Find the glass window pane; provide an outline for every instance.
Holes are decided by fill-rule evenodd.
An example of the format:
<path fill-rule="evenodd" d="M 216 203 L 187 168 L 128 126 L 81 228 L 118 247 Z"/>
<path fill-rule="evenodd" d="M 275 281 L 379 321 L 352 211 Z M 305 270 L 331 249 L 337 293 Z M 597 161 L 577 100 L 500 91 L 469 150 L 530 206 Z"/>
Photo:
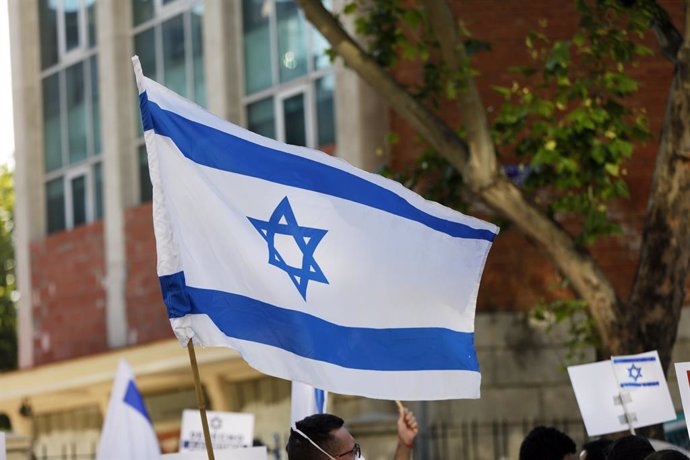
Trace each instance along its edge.
<path fill-rule="evenodd" d="M 87 8 L 88 30 L 88 44 L 89 48 L 95 47 L 97 42 L 96 31 L 96 0 L 86 0 Z"/>
<path fill-rule="evenodd" d="M 86 120 L 87 114 L 85 96 L 84 71 L 84 63 L 82 62 L 69 67 L 65 72 L 66 94 L 66 107 L 68 130 L 69 163 L 72 164 L 84 160 L 87 156 L 87 143 Z"/>
<path fill-rule="evenodd" d="M 80 176 L 71 180 L 72 200 L 73 222 L 73 226 L 81 225 L 87 221 L 86 216 L 86 180 L 85 176 Z"/>
<path fill-rule="evenodd" d="M 94 211 L 94 219 L 101 219 L 103 216 L 103 195 L 102 166 L 100 162 L 94 165 L 94 185 L 93 183 L 94 191 L 94 198 L 95 202 Z"/>
<path fill-rule="evenodd" d="M 152 184 L 151 184 L 145 145 L 140 145 L 138 153 L 139 155 L 139 172 L 140 194 L 140 202 L 142 203 L 147 202 L 152 200 Z"/>
<path fill-rule="evenodd" d="M 315 82 L 316 88 L 316 101 L 317 135 L 317 145 L 322 146 L 336 143 L 335 115 L 334 98 L 334 79 L 333 75 L 329 75 L 320 79 Z"/>
<path fill-rule="evenodd" d="M 306 74 L 307 70 L 306 33 L 306 22 L 301 10 L 294 2 L 276 2 L 277 23 L 278 37 L 278 60 L 280 81 L 285 82 Z"/>
<path fill-rule="evenodd" d="M 192 42 L 193 76 L 194 76 L 194 100 L 200 105 L 205 107 L 207 104 L 207 100 L 204 67 L 203 44 L 203 31 L 202 27 L 203 13 L 203 5 L 197 5 L 191 10 Z"/>
<path fill-rule="evenodd" d="M 89 59 L 91 78 L 91 91 L 92 113 L 91 117 L 92 123 L 92 131 L 93 147 L 92 154 L 96 155 L 100 155 L 101 151 L 101 134 L 100 111 L 99 86 L 98 83 L 98 65 L 96 56 L 94 55 Z"/>
<path fill-rule="evenodd" d="M 49 172 L 62 166 L 62 141 L 61 130 L 60 107 L 59 74 L 56 73 L 44 79 L 42 83 L 43 99 L 43 136 L 44 158 L 44 171 Z"/>
<path fill-rule="evenodd" d="M 80 0 L 64 0 L 64 13 L 65 35 L 65 40 L 66 50 L 68 51 L 79 46 L 79 20 Z"/>
<path fill-rule="evenodd" d="M 273 102 L 273 98 L 269 98 L 254 103 L 247 106 L 247 111 L 248 129 L 258 134 L 275 139 L 275 120 Z"/>
<path fill-rule="evenodd" d="M 63 179 L 61 178 L 57 178 L 46 183 L 46 195 L 47 229 L 48 233 L 51 233 L 62 230 L 66 228 L 65 213 L 65 205 Z"/>
<path fill-rule="evenodd" d="M 262 0 L 243 0 L 243 21 L 245 76 L 245 86 L 246 94 L 251 94 L 266 88 L 272 85 L 271 48 L 270 42 L 269 15 L 264 5 L 272 5 Z"/>
<path fill-rule="evenodd" d="M 135 26 L 153 18 L 154 12 L 154 0 L 131 0 L 132 8 L 133 25 Z"/>
<path fill-rule="evenodd" d="M 163 23 L 163 58 L 164 74 L 163 79 L 165 86 L 183 96 L 187 96 L 187 84 L 185 60 L 185 42 L 184 23 L 182 14 Z"/>
<path fill-rule="evenodd" d="M 152 28 L 139 33 L 135 35 L 134 42 L 134 50 L 136 55 L 138 55 L 142 68 L 143 73 L 151 78 L 158 79 L 155 56 L 156 39 L 153 27 Z"/>
<path fill-rule="evenodd" d="M 58 63 L 57 17 L 56 8 L 56 2 L 51 0 L 40 0 L 39 5 L 39 22 L 40 40 L 41 62 L 41 68 L 44 69 Z"/>
<path fill-rule="evenodd" d="M 285 142 L 289 144 L 306 146 L 306 128 L 305 117 L 304 94 L 298 94 L 283 101 L 283 114 L 285 126 Z"/>

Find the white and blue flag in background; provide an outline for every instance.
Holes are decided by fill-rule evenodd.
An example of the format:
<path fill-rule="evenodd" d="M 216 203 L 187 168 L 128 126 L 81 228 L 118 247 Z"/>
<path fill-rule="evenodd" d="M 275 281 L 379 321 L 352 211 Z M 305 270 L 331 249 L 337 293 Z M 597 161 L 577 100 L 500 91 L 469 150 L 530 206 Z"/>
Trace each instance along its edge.
<path fill-rule="evenodd" d="M 327 413 L 327 402 L 328 392 L 300 382 L 292 382 L 291 389 L 291 426 L 295 426 L 295 423 L 310 415 Z"/>
<path fill-rule="evenodd" d="M 474 323 L 476 299 L 484 263 L 498 229 L 491 224 L 428 201 L 395 182 L 358 169 L 335 157 L 307 148 L 284 144 L 248 131 L 219 118 L 145 77 L 135 56 L 134 61 L 153 191 L 153 214 L 158 256 L 158 273 L 172 328 L 183 345 L 192 339 L 196 345 L 228 346 L 236 349 L 251 366 L 266 374 L 304 383 L 333 392 L 381 399 L 428 400 L 479 397 L 480 373 L 474 346 Z"/>
<path fill-rule="evenodd" d="M 142 397 L 137 388 L 132 370 L 126 361 L 122 359 L 119 364 L 116 376 L 113 385 L 110 399 L 98 447 L 96 460 L 145 460 L 161 458 L 159 443 Z"/>

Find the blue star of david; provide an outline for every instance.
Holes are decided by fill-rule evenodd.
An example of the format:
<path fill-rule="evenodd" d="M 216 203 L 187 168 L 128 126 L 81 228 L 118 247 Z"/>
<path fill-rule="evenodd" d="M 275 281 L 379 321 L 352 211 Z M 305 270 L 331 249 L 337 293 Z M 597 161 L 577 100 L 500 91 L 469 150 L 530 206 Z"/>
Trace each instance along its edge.
<path fill-rule="evenodd" d="M 628 373 L 628 376 L 634 380 L 636 383 L 638 379 L 642 377 L 641 371 L 640 367 L 635 366 L 635 364 L 633 364 L 627 369 Z"/>
<path fill-rule="evenodd" d="M 306 302 L 306 293 L 309 280 L 328 284 L 328 281 L 314 258 L 314 252 L 328 230 L 299 226 L 287 197 L 285 197 L 276 207 L 268 221 L 247 217 L 252 224 L 267 243 L 269 254 L 269 264 L 276 266 L 287 273 L 302 297 Z M 275 246 L 275 235 L 289 235 L 293 237 L 295 242 L 302 253 L 302 267 L 294 267 L 287 264 Z"/>

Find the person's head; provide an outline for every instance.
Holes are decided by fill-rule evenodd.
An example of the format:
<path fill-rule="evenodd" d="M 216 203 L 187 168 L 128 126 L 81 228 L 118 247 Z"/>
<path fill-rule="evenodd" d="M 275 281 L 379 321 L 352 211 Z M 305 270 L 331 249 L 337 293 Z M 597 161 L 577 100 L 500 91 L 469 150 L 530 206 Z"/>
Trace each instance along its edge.
<path fill-rule="evenodd" d="M 552 427 L 537 426 L 526 436 L 521 445 L 519 455 L 519 460 L 559 460 L 570 459 L 572 455 L 576 453 L 576 446 L 573 440 L 566 434 Z"/>
<path fill-rule="evenodd" d="M 597 440 L 587 442 L 583 445 L 581 454 L 580 455 L 580 460 L 606 460 L 607 456 L 613 440 L 606 438 L 602 438 Z"/>
<path fill-rule="evenodd" d="M 289 438 L 286 448 L 289 460 L 325 460 L 329 458 L 348 460 L 356 458 L 359 453 L 359 446 L 345 427 L 343 419 L 331 414 L 315 414 L 307 417 L 295 424 L 296 430 L 291 429 Z"/>
<path fill-rule="evenodd" d="M 688 460 L 688 457 L 682 453 L 678 451 L 670 449 L 665 449 L 663 450 L 657 451 L 647 456 L 644 460 Z"/>
<path fill-rule="evenodd" d="M 643 460 L 650 454 L 654 452 L 654 449 L 650 442 L 644 437 L 633 435 L 629 435 L 616 440 L 612 445 L 607 460 Z"/>

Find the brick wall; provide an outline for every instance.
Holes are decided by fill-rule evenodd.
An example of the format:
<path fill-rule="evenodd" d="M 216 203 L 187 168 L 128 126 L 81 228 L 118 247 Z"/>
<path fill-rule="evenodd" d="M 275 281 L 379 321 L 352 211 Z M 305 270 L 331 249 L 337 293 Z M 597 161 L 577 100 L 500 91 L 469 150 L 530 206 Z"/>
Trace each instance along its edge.
<path fill-rule="evenodd" d="M 105 312 L 103 225 L 99 222 L 51 235 L 31 244 L 32 287 L 32 304 L 34 327 L 34 353 L 36 365 L 105 351 L 107 347 Z"/>
<path fill-rule="evenodd" d="M 499 2 L 488 2 L 484 0 L 455 0 L 455 11 L 476 39 L 491 42 L 491 51 L 480 53 L 473 59 L 473 66 L 480 74 L 476 81 L 490 118 L 502 99 L 491 88 L 496 85 L 510 86 L 514 77 L 506 69 L 510 66 L 526 62 L 527 56 L 524 40 L 528 31 L 537 29 L 537 20 L 547 18 L 547 35 L 554 38 L 567 38 L 572 34 L 578 17 L 573 2 L 558 2 L 551 0 L 507 0 Z M 592 250 L 622 298 L 627 298 L 634 278 L 643 219 L 647 204 L 647 200 L 672 73 L 672 65 L 660 56 L 646 59 L 634 76 L 639 80 L 641 87 L 637 102 L 647 110 L 654 139 L 645 146 L 638 147 L 628 166 L 629 175 L 627 179 L 632 199 L 613 203 L 609 212 L 620 219 L 624 233 L 623 237 L 602 239 Z M 480 310 L 524 310 L 534 306 L 535 302 L 559 295 L 548 291 L 544 288 L 560 280 L 556 271 L 544 255 L 515 229 L 505 229 L 498 237 L 489 256 L 478 300 Z M 396 113 L 391 112 L 391 129 L 399 134 L 400 142 L 393 147 L 393 168 L 404 168 L 421 152 L 416 133 Z M 671 13 L 677 27 L 683 27 L 683 2 L 679 0 L 660 1 Z M 396 76 L 406 82 L 412 82 L 419 78 L 419 66 L 408 64 L 396 68 Z M 456 127 L 458 121 L 455 107 L 449 107 L 443 115 Z M 650 33 L 647 45 L 658 54 L 658 45 Z"/>
<path fill-rule="evenodd" d="M 156 270 L 156 250 L 152 219 L 152 207 L 150 202 L 127 210 L 125 216 L 127 271 L 126 297 L 128 326 L 131 343 L 143 343 L 173 337 L 161 293 L 160 286 Z"/>

